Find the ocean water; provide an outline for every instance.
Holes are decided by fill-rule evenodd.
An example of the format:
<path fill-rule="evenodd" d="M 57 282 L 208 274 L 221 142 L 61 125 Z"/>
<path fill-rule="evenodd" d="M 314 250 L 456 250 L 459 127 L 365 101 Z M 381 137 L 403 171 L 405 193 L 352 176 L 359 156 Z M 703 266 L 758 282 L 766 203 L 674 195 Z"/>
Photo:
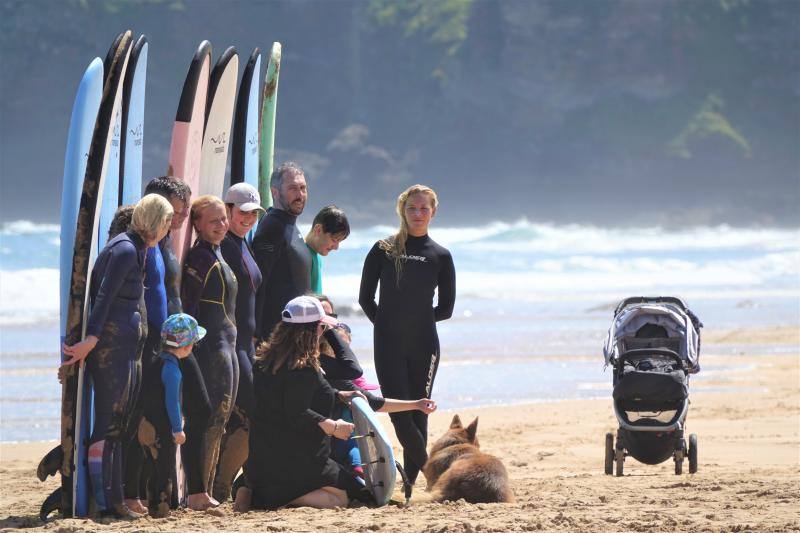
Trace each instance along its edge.
<path fill-rule="evenodd" d="M 602 344 L 616 303 L 624 297 L 639 295 L 670 295 L 682 297 L 709 328 L 727 329 L 741 326 L 800 325 L 800 229 L 708 227 L 671 231 L 660 228 L 606 228 L 574 225 L 560 226 L 522 221 L 477 227 L 431 229 L 431 237 L 451 250 L 457 270 L 457 299 L 453 318 L 438 325 L 443 353 L 433 394 L 442 409 L 458 410 L 471 407 L 610 395 L 610 372 L 603 372 Z M 3 225 L 0 231 L 0 441 L 46 440 L 59 438 L 60 388 L 55 377 L 58 364 L 59 227 L 20 221 Z M 363 260 L 374 241 L 393 232 L 390 226 L 355 230 L 338 251 L 324 259 L 324 288 L 354 332 L 353 346 L 369 378 L 374 381 L 371 323 L 358 311 L 357 298 Z M 742 353 L 791 352 L 796 346 L 747 347 L 704 344 L 702 352 L 735 355 Z M 706 365 L 696 379 L 719 379 L 739 364 L 733 359 L 725 369 Z"/>

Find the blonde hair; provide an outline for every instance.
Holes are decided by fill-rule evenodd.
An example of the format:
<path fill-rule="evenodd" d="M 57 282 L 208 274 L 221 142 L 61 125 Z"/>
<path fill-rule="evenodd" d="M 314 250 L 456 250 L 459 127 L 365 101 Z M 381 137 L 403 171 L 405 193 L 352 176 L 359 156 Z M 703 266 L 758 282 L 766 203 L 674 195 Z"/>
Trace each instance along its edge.
<path fill-rule="evenodd" d="M 405 207 L 409 197 L 416 194 L 424 194 L 429 197 L 432 209 L 435 212 L 438 206 L 438 198 L 436 192 L 431 188 L 420 184 L 416 184 L 408 188 L 399 195 L 396 204 L 396 211 L 399 217 L 400 225 L 396 234 L 380 241 L 378 246 L 394 258 L 396 270 L 396 282 L 399 288 L 400 279 L 402 273 L 403 257 L 406 251 L 406 243 L 408 236 L 408 225 L 405 216 Z"/>
<path fill-rule="evenodd" d="M 169 201 L 162 196 L 157 194 L 147 194 L 134 207 L 129 228 L 146 240 L 154 239 L 163 229 L 171 224 L 173 213 L 173 208 Z"/>
<path fill-rule="evenodd" d="M 226 207 L 224 203 L 219 197 L 212 195 L 202 195 L 192 201 L 190 212 L 190 219 L 193 224 L 196 220 L 200 218 L 200 213 L 208 207 L 215 205 L 221 206 L 226 211 Z"/>

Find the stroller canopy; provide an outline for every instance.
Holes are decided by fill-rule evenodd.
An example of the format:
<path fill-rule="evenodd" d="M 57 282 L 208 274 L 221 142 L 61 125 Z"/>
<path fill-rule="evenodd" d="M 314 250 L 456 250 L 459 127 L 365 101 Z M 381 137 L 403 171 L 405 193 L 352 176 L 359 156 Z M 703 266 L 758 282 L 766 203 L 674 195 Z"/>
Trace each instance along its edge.
<path fill-rule="evenodd" d="M 660 301 L 654 301 L 643 303 L 632 303 L 628 305 L 622 305 L 616 311 L 614 320 L 609 330 L 604 349 L 605 361 L 607 365 L 619 357 L 625 349 L 625 339 L 634 337 L 639 329 L 648 324 L 663 327 L 670 339 L 679 339 L 679 349 L 678 354 L 685 362 L 690 372 L 696 372 L 699 368 L 699 332 L 695 325 L 691 311 L 677 303 Z"/>

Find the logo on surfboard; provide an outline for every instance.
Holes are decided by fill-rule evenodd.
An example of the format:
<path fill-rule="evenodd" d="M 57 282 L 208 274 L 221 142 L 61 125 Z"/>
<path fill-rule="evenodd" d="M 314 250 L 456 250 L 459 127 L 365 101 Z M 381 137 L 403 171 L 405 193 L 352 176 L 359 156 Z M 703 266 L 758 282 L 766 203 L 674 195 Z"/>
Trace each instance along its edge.
<path fill-rule="evenodd" d="M 142 145 L 143 137 L 143 126 L 141 122 L 134 128 L 129 130 L 129 134 L 133 139 L 133 144 L 138 147 Z"/>
<path fill-rule="evenodd" d="M 225 150 L 228 141 L 227 136 L 227 132 L 223 130 L 218 136 L 214 137 L 210 137 L 210 141 L 214 144 L 219 145 L 214 148 L 214 153 L 223 153 Z"/>

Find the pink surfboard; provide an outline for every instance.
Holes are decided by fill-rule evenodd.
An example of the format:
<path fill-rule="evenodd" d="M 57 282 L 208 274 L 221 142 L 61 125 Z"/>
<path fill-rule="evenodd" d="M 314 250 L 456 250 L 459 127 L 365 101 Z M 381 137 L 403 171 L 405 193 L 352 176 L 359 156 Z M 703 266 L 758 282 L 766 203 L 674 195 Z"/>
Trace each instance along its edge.
<path fill-rule="evenodd" d="M 194 197 L 198 194 L 200 182 L 200 174 L 207 91 L 209 86 L 211 45 L 208 41 L 202 41 L 194 55 L 185 80 L 174 124 L 170 150 L 168 174 L 183 179 L 191 189 Z M 181 263 L 192 242 L 192 223 L 188 221 L 183 229 L 172 236 L 173 250 Z"/>

